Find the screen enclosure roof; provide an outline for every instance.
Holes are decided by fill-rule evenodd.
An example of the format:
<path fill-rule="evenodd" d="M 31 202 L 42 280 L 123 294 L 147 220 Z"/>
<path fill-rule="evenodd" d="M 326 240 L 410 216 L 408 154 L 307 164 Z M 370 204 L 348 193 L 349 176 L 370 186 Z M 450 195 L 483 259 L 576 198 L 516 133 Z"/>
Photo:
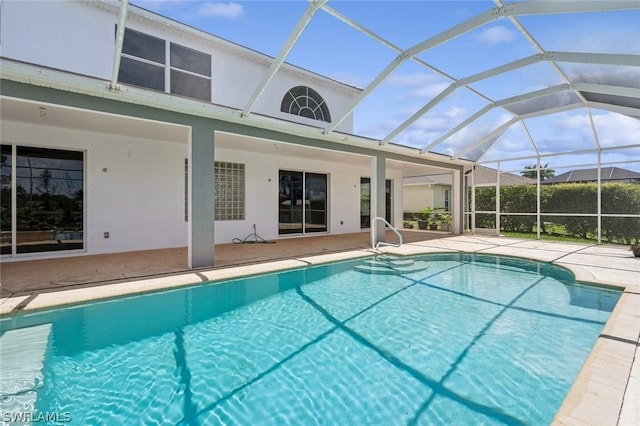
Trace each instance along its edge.
<path fill-rule="evenodd" d="M 502 163 L 516 171 L 537 162 L 560 168 L 564 165 L 625 164 L 625 168 L 640 170 L 640 1 L 593 0 L 587 1 L 436 1 L 349 1 L 327 0 L 291 2 L 254 2 L 206 3 L 185 2 L 179 10 L 165 3 L 132 0 L 133 3 L 273 57 L 272 63 L 242 112 L 249 116 L 284 62 L 363 89 L 343 110 L 331 110 L 331 122 L 319 124 L 323 133 L 331 133 L 353 113 L 354 134 L 372 139 L 372 143 L 410 146 L 427 155 L 433 153 L 477 163 Z M 208 5 L 220 12 L 197 15 Z"/>

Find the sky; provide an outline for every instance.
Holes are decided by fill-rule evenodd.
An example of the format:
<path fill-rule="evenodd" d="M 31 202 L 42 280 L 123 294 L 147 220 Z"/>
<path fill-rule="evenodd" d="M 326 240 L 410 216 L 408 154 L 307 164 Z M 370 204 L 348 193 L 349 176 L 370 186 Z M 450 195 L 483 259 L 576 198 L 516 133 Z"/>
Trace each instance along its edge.
<path fill-rule="evenodd" d="M 501 18 L 418 54 L 417 58 L 429 66 L 406 60 L 357 107 L 354 113 L 354 134 L 382 140 L 448 86 L 451 82 L 537 53 L 536 49 L 510 20 Z M 306 0 L 267 1 L 129 0 L 134 4 L 238 44 L 275 57 L 309 4 Z M 485 161 L 535 155 L 529 134 L 542 155 L 562 150 L 582 150 L 596 147 L 594 128 L 601 147 L 610 147 L 640 144 L 640 119 L 592 108 L 593 125 L 586 108 L 573 110 L 525 120 L 512 126 L 487 150 L 486 144 L 465 155 Z M 397 52 L 356 30 L 325 11 L 321 10 L 315 14 L 285 60 L 289 63 L 361 88 L 367 87 L 385 67 L 396 58 Z M 486 0 L 454 1 L 329 0 L 328 6 L 401 49 L 406 50 L 496 6 L 495 2 Z M 564 83 L 563 79 L 549 62 L 542 62 L 471 84 L 470 89 L 459 88 L 394 138 L 392 142 L 415 147 L 427 146 L 491 102 Z M 517 18 L 535 41 L 546 51 L 640 54 L 640 10 L 521 16 Z M 621 67 L 558 63 L 558 67 L 566 75 L 584 82 L 612 84 L 640 88 L 640 58 L 637 67 Z M 434 151 L 449 155 L 459 154 L 465 145 L 479 141 L 480 137 L 513 118 L 512 114 L 500 108 L 495 108 L 434 147 Z M 597 162 L 596 154 L 542 157 L 542 164 L 548 163 L 559 174 L 577 165 L 591 165 Z M 602 152 L 602 163 L 634 161 L 615 165 L 640 172 L 640 148 Z M 501 162 L 501 170 L 516 171 L 536 162 L 530 158 Z M 539 100 L 542 104 L 559 101 L 567 103 L 571 96 L 567 91 Z M 519 105 L 519 112 L 538 106 Z"/>

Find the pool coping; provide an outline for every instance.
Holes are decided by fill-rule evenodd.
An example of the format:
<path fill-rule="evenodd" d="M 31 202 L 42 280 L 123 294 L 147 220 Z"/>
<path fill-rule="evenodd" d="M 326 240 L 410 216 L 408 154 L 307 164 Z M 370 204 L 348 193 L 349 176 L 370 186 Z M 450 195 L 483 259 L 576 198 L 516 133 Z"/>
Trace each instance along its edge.
<path fill-rule="evenodd" d="M 631 270 L 632 278 L 637 274 L 637 285 L 626 285 L 614 279 L 599 279 L 597 267 L 572 263 L 566 259 L 567 253 L 549 261 L 545 253 L 535 253 L 536 250 L 545 251 L 542 247 L 526 250 L 527 255 L 516 250 L 510 254 L 503 249 L 514 244 L 495 244 L 493 239 L 488 245 L 484 238 L 462 237 L 461 244 L 441 243 L 408 244 L 401 247 L 385 247 L 379 252 L 403 256 L 423 254 L 471 252 L 507 256 L 547 262 L 567 269 L 573 273 L 577 281 L 586 284 L 613 288 L 623 291 L 620 298 L 556 415 L 552 423 L 556 425 L 615 424 L 619 425 L 640 424 L 640 408 L 636 407 L 640 394 L 640 270 Z M 191 271 L 167 276 L 128 281 L 95 287 L 66 290 L 29 296 L 19 296 L 0 299 L 0 315 L 4 316 L 90 302 L 94 301 L 166 290 L 243 277 L 371 256 L 377 253 L 371 250 L 355 250 L 279 260 L 247 265 Z M 485 247 L 464 248 L 465 244 L 479 244 Z"/>

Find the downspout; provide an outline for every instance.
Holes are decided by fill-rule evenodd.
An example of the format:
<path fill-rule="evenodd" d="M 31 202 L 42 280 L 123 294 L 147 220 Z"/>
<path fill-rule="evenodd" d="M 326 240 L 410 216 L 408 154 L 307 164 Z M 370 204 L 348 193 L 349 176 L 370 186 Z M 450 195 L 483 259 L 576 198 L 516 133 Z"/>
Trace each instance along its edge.
<path fill-rule="evenodd" d="M 128 0 L 121 0 L 120 13 L 117 29 L 116 40 L 111 82 L 109 86 L 109 91 L 114 91 L 118 90 L 117 84 L 120 67 L 121 57 L 125 32 L 125 25 L 127 14 L 128 4 Z"/>

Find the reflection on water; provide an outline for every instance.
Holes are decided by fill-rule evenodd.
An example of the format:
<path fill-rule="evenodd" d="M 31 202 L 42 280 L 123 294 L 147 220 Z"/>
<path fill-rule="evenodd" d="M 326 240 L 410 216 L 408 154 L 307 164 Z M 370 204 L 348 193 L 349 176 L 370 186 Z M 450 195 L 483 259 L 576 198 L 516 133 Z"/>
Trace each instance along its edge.
<path fill-rule="evenodd" d="M 368 260 L 349 261 L 195 287 L 6 318 L 1 321 L 3 330 L 52 323 L 52 330 L 35 405 L 42 412 L 69 412 L 78 423 L 263 424 L 417 424 L 426 423 L 549 424 L 621 293 L 615 291 L 576 284 L 568 271 L 547 264 L 500 257 L 456 254 L 415 257 L 420 267 L 410 269 L 406 258 L 396 264 L 405 273 L 379 275 L 361 268 Z"/>

